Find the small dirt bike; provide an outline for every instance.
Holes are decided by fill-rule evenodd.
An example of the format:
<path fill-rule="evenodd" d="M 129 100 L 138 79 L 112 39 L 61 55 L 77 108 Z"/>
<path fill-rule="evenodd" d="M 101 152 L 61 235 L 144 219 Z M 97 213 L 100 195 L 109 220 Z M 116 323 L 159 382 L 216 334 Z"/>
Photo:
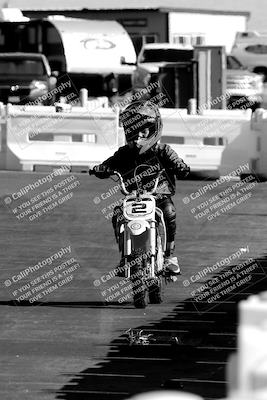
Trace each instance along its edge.
<path fill-rule="evenodd" d="M 148 297 L 151 304 L 159 304 L 162 300 L 162 282 L 164 275 L 166 279 L 165 271 L 163 267 L 164 261 L 164 254 L 166 247 L 166 229 L 162 211 L 156 206 L 155 193 L 161 176 L 164 171 L 163 169 L 156 174 L 155 181 L 152 190 L 148 191 L 143 189 L 136 179 L 136 173 L 137 167 L 134 174 L 137 189 L 131 192 L 127 190 L 123 179 L 120 173 L 116 171 L 109 171 L 109 175 L 116 175 L 119 179 L 122 194 L 126 196 L 123 200 L 121 214 L 117 216 L 116 236 L 121 254 L 121 260 L 118 276 L 124 277 L 132 282 L 133 297 L 135 308 L 145 308 L 148 302 Z M 93 175 L 95 170 L 90 170 L 88 174 Z"/>

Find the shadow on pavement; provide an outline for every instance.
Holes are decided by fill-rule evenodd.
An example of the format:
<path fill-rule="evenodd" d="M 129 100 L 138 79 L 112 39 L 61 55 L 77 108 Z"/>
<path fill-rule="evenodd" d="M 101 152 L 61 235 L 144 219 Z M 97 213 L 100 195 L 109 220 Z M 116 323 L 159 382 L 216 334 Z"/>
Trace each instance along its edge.
<path fill-rule="evenodd" d="M 247 298 L 249 294 L 258 293 L 265 290 L 267 286 L 267 257 L 254 260 L 251 264 L 247 264 L 248 269 L 257 262 L 249 281 L 236 290 L 221 297 L 220 301 L 196 301 L 196 298 L 190 298 L 180 303 L 165 317 L 158 322 L 140 326 L 134 329 L 143 329 L 144 333 L 151 334 L 154 341 L 147 345 L 130 345 L 125 333 L 110 343 L 110 348 L 106 356 L 96 367 L 83 370 L 75 375 L 68 375 L 70 379 L 56 394 L 56 399 L 73 400 L 116 400 L 125 399 L 136 393 L 152 390 L 170 388 L 198 394 L 206 399 L 217 399 L 226 396 L 226 383 L 225 370 L 229 355 L 236 350 L 237 330 L 237 303 L 241 300 Z M 74 303 L 74 306 L 98 306 L 100 303 Z M 208 284 L 217 276 L 227 272 L 232 266 L 209 278 Z M 52 306 L 62 306 L 62 303 L 53 303 Z"/>
<path fill-rule="evenodd" d="M 0 305 L 6 306 L 23 307 L 35 307 L 39 306 L 50 307 L 54 307 L 77 308 L 114 308 L 126 308 L 125 305 L 129 304 L 131 309 L 132 309 L 132 303 L 130 302 L 121 303 L 117 302 L 101 302 L 97 301 L 91 302 L 84 301 L 86 302 L 39 302 L 35 301 L 34 303 L 30 303 L 30 302 L 25 300 L 21 301 L 12 300 L 8 301 L 0 301 Z"/>

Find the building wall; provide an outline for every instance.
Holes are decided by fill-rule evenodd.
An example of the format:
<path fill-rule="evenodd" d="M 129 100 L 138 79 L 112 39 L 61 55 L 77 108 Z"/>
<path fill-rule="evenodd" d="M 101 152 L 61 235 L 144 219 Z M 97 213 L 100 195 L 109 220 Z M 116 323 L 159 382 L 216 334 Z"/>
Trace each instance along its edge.
<path fill-rule="evenodd" d="M 216 10 L 239 11 L 245 11 L 251 13 L 248 23 L 248 29 L 253 30 L 266 31 L 267 29 L 266 23 L 267 19 L 267 0 L 223 0 L 225 1 L 211 0 L 173 0 L 174 6 L 181 8 L 194 9 L 205 9 Z"/>
<path fill-rule="evenodd" d="M 242 31 L 246 30 L 247 22 L 246 16 L 240 15 L 215 14 L 191 13 L 169 12 L 169 38 L 172 43 L 173 37 L 183 33 L 199 34 L 205 36 L 205 44 L 211 46 L 225 46 L 227 52 L 230 52 L 236 36 L 236 31 Z"/>
<path fill-rule="evenodd" d="M 248 29 L 262 31 L 266 31 L 267 11 L 267 0 L 224 0 L 223 2 L 216 0 L 151 0 L 147 0 L 145 4 L 148 5 L 149 3 L 156 7 L 168 7 L 177 8 L 213 10 L 242 11 L 246 11 L 251 13 L 251 16 L 248 22 Z M 24 10 L 31 10 L 41 8 L 53 8 L 59 10 L 64 8 L 66 9 L 70 8 L 69 4 L 74 2 L 67 0 L 64 1 L 60 0 L 46 0 L 45 2 L 41 0 L 29 0 L 25 1 L 19 0 L 0 0 L 1 7 L 8 3 L 8 7 L 18 7 Z M 84 3 L 80 0 L 76 0 L 77 7 L 78 9 L 82 2 L 84 8 L 89 7 L 97 9 L 102 7 L 107 7 L 107 3 L 112 8 L 120 7 L 124 9 L 133 7 L 137 2 L 136 0 L 132 2 L 122 2 L 122 0 L 118 0 L 114 1 L 110 0 L 105 1 L 99 0 L 84 0 Z"/>

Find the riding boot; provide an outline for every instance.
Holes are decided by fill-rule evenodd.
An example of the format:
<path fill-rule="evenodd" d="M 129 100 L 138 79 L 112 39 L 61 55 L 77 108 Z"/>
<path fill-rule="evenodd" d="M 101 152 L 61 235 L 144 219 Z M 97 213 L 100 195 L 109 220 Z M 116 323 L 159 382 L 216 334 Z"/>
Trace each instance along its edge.
<path fill-rule="evenodd" d="M 164 259 L 164 266 L 170 273 L 174 275 L 178 275 L 181 273 L 179 264 L 178 260 L 176 256 L 174 256 L 175 244 L 175 242 L 173 241 L 171 242 L 167 242 L 166 247 L 166 249 Z"/>

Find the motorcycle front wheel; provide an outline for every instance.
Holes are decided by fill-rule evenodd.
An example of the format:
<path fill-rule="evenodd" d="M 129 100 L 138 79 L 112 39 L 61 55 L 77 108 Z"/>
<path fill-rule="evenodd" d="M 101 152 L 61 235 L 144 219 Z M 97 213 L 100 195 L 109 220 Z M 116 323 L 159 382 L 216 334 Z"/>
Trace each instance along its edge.
<path fill-rule="evenodd" d="M 162 282 L 160 278 L 154 278 L 156 279 L 151 279 L 149 282 L 148 288 L 149 292 L 149 302 L 152 304 L 158 304 L 162 303 L 162 292 L 161 294 L 162 286 Z"/>
<path fill-rule="evenodd" d="M 141 250 L 135 250 L 131 256 L 131 280 L 132 284 L 133 296 L 134 306 L 137 308 L 144 308 L 148 305 L 147 293 L 147 286 L 145 280 L 145 276 L 146 260 L 145 262 L 146 257 L 144 257 L 145 252 Z"/>

